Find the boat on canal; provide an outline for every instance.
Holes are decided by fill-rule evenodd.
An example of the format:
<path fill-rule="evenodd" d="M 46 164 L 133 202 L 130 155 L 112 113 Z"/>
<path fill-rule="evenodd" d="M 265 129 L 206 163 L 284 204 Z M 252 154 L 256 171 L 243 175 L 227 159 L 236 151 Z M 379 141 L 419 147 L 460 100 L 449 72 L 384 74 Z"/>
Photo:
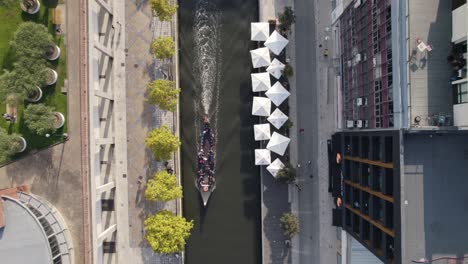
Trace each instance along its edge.
<path fill-rule="evenodd" d="M 209 119 L 206 115 L 203 120 L 203 126 L 200 135 L 197 150 L 198 151 L 197 158 L 197 176 L 196 185 L 201 195 L 203 202 L 205 208 L 210 197 L 216 186 L 215 183 L 215 135 L 211 127 Z"/>

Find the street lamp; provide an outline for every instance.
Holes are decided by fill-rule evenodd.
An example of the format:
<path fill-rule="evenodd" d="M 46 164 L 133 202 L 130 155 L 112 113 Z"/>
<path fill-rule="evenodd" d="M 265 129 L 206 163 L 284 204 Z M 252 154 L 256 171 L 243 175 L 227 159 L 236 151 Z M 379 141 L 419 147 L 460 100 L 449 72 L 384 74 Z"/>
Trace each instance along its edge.
<path fill-rule="evenodd" d="M 54 136 L 59 137 L 63 137 L 63 139 L 67 140 L 68 138 L 68 134 L 66 133 L 56 135 L 52 135 L 48 133 L 46 133 L 45 136 L 47 138 L 49 138 Z"/>

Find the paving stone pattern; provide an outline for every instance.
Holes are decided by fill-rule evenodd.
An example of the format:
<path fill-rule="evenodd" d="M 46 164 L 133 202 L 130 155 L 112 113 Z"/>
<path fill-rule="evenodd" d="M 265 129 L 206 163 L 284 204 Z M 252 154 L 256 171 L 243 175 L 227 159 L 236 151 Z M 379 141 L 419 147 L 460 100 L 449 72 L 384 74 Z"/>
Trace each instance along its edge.
<path fill-rule="evenodd" d="M 159 210 L 164 209 L 176 212 L 177 208 L 176 200 L 165 203 L 147 202 L 144 198 L 144 184 L 139 183 L 140 178 L 144 183 L 153 176 L 155 172 L 165 169 L 164 163 L 153 160 L 151 152 L 146 149 L 144 142 L 147 135 L 153 129 L 164 125 L 175 131 L 174 113 L 161 110 L 157 107 L 146 103 L 146 85 L 156 79 L 161 79 L 168 75 L 171 61 L 163 61 L 154 59 L 150 53 L 150 44 L 153 39 L 160 36 L 169 36 L 173 33 L 171 23 L 161 22 L 152 16 L 152 12 L 149 6 L 149 1 L 133 0 L 126 2 L 126 47 L 127 51 L 126 62 L 127 94 L 127 123 L 128 145 L 129 219 L 130 243 L 133 253 L 133 263 L 162 263 L 166 264 L 181 263 L 181 258 L 177 255 L 161 255 L 154 253 L 144 239 L 143 221 L 146 217 L 155 213 Z M 174 164 L 172 159 L 169 164 Z"/>

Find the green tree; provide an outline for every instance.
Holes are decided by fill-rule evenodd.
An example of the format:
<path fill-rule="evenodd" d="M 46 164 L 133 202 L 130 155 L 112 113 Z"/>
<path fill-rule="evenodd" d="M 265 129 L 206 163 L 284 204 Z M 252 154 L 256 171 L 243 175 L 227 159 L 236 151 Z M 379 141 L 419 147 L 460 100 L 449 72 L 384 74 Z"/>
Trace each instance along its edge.
<path fill-rule="evenodd" d="M 167 201 L 182 197 L 182 187 L 177 185 L 177 180 L 175 176 L 165 171 L 160 171 L 154 175 L 153 179 L 149 179 L 145 192 L 145 199 L 152 201 Z"/>
<path fill-rule="evenodd" d="M 285 77 L 288 78 L 292 77 L 294 73 L 293 67 L 291 66 L 292 65 L 286 64 L 283 70 L 283 72 L 282 72 Z"/>
<path fill-rule="evenodd" d="M 0 164 L 2 164 L 10 160 L 11 156 L 12 156 L 16 153 L 21 150 L 21 145 L 19 137 L 21 137 L 17 134 L 8 134 L 6 130 L 2 128 L 0 128 Z"/>
<path fill-rule="evenodd" d="M 146 232 L 145 237 L 152 249 L 157 253 L 168 254 L 183 251 L 185 246 L 186 240 L 190 235 L 190 231 L 193 227 L 193 221 L 187 221 L 184 217 L 176 216 L 171 212 L 163 210 L 148 218 L 144 222 L 144 228 Z"/>
<path fill-rule="evenodd" d="M 53 44 L 53 38 L 44 25 L 32 22 L 25 22 L 20 25 L 14 35 L 13 39 L 10 44 L 14 49 L 18 57 L 23 57 L 40 58 L 44 55 L 46 47 Z"/>
<path fill-rule="evenodd" d="M 277 179 L 282 182 L 289 183 L 295 182 L 294 181 L 296 177 L 296 171 L 294 167 L 289 163 L 286 163 L 284 167 L 278 171 L 277 175 Z"/>
<path fill-rule="evenodd" d="M 286 6 L 284 9 L 283 13 L 278 13 L 280 25 L 282 30 L 286 31 L 286 32 L 290 31 L 292 24 L 296 23 L 295 22 L 295 17 L 296 19 L 294 12 L 290 6 Z"/>
<path fill-rule="evenodd" d="M 177 104 L 178 94 L 180 93 L 180 89 L 176 89 L 174 81 L 164 80 L 156 80 L 146 85 L 149 92 L 148 101 L 149 103 L 157 105 L 162 109 L 171 111 L 175 111 Z"/>
<path fill-rule="evenodd" d="M 178 6 L 173 4 L 168 0 L 151 0 L 150 5 L 151 3 L 151 7 L 161 21 L 171 21 L 174 14 L 176 13 Z"/>
<path fill-rule="evenodd" d="M 10 72 L 6 71 L 0 76 L 0 101 L 15 105 L 23 101 L 25 97 L 36 91 L 36 87 L 39 83 L 41 78 L 36 75 L 29 74 L 26 70 L 15 71 Z"/>
<path fill-rule="evenodd" d="M 54 114 L 53 115 L 54 108 L 47 106 L 43 104 L 30 104 L 24 111 L 24 121 L 27 127 L 35 133 L 39 135 L 44 135 L 48 133 L 53 133 L 57 130 L 55 129 L 54 124 L 56 118 Z"/>
<path fill-rule="evenodd" d="M 153 56 L 159 59 L 166 59 L 170 58 L 174 55 L 175 51 L 175 44 L 171 37 L 159 37 L 154 40 L 153 41 L 151 45 L 151 52 Z"/>
<path fill-rule="evenodd" d="M 177 136 L 173 135 L 169 129 L 165 126 L 161 126 L 160 128 L 157 128 L 151 131 L 149 135 L 145 140 L 146 145 L 153 153 L 154 158 L 157 160 L 166 160 L 170 159 L 172 153 L 176 151 L 179 147 L 181 143 Z"/>
<path fill-rule="evenodd" d="M 286 237 L 291 238 L 295 236 L 299 231 L 299 225 L 297 217 L 294 214 L 290 213 L 284 213 L 280 219 L 281 227 L 283 228 L 284 234 Z"/>

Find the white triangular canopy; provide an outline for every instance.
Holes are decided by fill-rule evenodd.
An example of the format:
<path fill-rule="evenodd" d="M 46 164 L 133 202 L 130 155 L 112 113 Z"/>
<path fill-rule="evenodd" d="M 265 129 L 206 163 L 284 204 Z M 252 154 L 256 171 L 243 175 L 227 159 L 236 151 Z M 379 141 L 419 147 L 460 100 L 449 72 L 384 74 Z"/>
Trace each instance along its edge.
<path fill-rule="evenodd" d="M 268 48 L 264 47 L 265 48 L 259 48 L 254 50 L 250 50 L 253 67 L 254 68 L 267 67 L 269 66 L 271 61 L 270 56 L 270 54 Z"/>
<path fill-rule="evenodd" d="M 266 148 L 269 150 L 274 152 L 278 154 L 279 155 L 283 156 L 289 144 L 290 140 L 290 139 L 284 136 L 283 136 L 276 132 L 274 132 Z"/>
<path fill-rule="evenodd" d="M 270 49 L 274 54 L 279 55 L 284 48 L 285 48 L 289 41 L 280 34 L 275 30 L 268 38 L 265 42 L 264 45 Z"/>
<path fill-rule="evenodd" d="M 254 135 L 255 141 L 266 140 L 270 139 L 271 138 L 270 125 L 268 124 L 256 124 L 258 125 L 254 125 Z"/>
<path fill-rule="evenodd" d="M 277 82 L 264 94 L 277 106 L 279 106 L 282 102 L 288 98 L 290 94 L 280 83 L 281 82 Z"/>
<path fill-rule="evenodd" d="M 269 165 L 271 162 L 271 153 L 269 150 L 265 149 L 255 149 L 255 165 Z"/>
<path fill-rule="evenodd" d="M 272 62 L 267 68 L 266 70 L 273 76 L 277 79 L 279 79 L 280 78 L 285 67 L 285 64 L 281 63 L 278 59 L 274 58 Z"/>
<path fill-rule="evenodd" d="M 252 115 L 259 116 L 269 116 L 271 112 L 271 100 L 267 98 L 263 97 L 253 97 L 252 114 Z"/>
<path fill-rule="evenodd" d="M 272 175 L 272 176 L 276 178 L 278 171 L 284 168 L 284 164 L 277 158 L 267 167 L 266 168 Z"/>
<path fill-rule="evenodd" d="M 271 86 L 270 77 L 268 72 L 264 72 L 260 73 L 255 73 L 251 74 L 252 86 L 252 91 L 254 92 L 267 91 Z"/>
<path fill-rule="evenodd" d="M 265 41 L 268 39 L 269 35 L 269 23 L 265 22 L 253 22 L 255 23 L 251 23 L 251 40 L 254 41 Z"/>
<path fill-rule="evenodd" d="M 280 129 L 284 123 L 288 120 L 288 116 L 285 115 L 282 111 L 277 108 L 267 119 L 276 129 Z"/>

